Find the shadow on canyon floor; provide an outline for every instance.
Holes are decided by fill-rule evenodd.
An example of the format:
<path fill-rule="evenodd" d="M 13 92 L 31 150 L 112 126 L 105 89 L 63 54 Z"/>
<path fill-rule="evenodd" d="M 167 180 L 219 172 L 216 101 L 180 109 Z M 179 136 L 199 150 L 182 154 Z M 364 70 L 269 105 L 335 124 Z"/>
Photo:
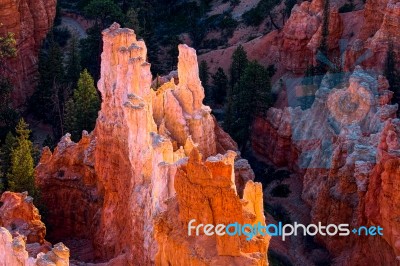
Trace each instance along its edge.
<path fill-rule="evenodd" d="M 267 224 L 276 224 L 280 221 L 284 224 L 297 222 L 306 225 L 310 223 L 310 209 L 301 198 L 302 188 L 302 182 L 301 177 L 294 174 L 283 168 L 276 169 L 271 163 L 260 161 L 251 150 L 242 156 L 248 160 L 255 174 L 255 182 L 262 182 L 264 194 L 264 207 Z M 270 247 L 268 254 L 269 260 L 271 266 L 288 266 L 295 265 L 310 266 L 331 265 L 332 259 L 327 250 L 313 239 L 315 237 L 298 235 L 290 237 L 284 241 L 279 237 L 275 236 L 271 238 Z"/>

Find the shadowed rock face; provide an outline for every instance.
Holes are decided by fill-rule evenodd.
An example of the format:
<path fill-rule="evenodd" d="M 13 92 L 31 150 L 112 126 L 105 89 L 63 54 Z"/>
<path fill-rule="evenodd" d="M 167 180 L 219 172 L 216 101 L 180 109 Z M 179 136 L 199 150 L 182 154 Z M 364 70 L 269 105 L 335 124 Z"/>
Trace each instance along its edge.
<path fill-rule="evenodd" d="M 56 11 L 56 0 L 37 0 L 33 1 L 23 0 L 19 1 L 9 0 L 0 1 L 0 35 L 2 36 L 8 32 L 14 33 L 17 43 L 17 57 L 6 61 L 7 74 L 11 79 L 15 87 L 12 96 L 13 102 L 15 106 L 19 106 L 23 104 L 27 98 L 33 93 L 35 82 L 35 77 L 37 73 L 37 62 L 39 50 L 43 40 L 53 23 Z"/>
<path fill-rule="evenodd" d="M 44 224 L 41 220 L 38 209 L 33 204 L 33 198 L 26 195 L 28 193 L 15 193 L 6 191 L 2 195 L 0 201 L 3 204 L 0 208 L 0 264 L 9 266 L 32 265 L 30 266 L 41 265 L 52 265 L 69 266 L 69 249 L 61 243 L 56 244 L 52 249 L 51 244 L 44 239 L 46 233 L 46 229 Z"/>
<path fill-rule="evenodd" d="M 84 132 L 81 140 L 77 143 L 72 142 L 67 134 L 52 153 L 46 148 L 36 169 L 36 182 L 44 193 L 43 198 L 49 211 L 49 224 L 54 225 L 50 233 L 54 239 L 69 237 L 88 239 L 93 243 L 95 261 L 109 261 L 109 265 L 148 265 L 154 263 L 161 246 L 170 246 L 169 242 L 180 241 L 172 236 L 170 240 L 156 239 L 159 218 L 170 212 L 168 202 L 175 201 L 178 195 L 193 192 L 186 190 L 177 190 L 177 184 L 174 180 L 186 157 L 194 151 L 212 159 L 213 163 L 204 163 L 215 172 L 220 165 L 223 176 L 229 176 L 228 185 L 216 182 L 217 187 L 226 188 L 237 205 L 231 205 L 241 217 L 247 194 L 247 206 L 255 206 L 253 211 L 259 219 L 263 218 L 261 188 L 254 183 L 254 194 L 245 182 L 254 178 L 254 174 L 245 160 L 238 160 L 236 175 L 234 167 L 235 151 L 228 152 L 229 162 L 216 152 L 225 153 L 229 150 L 237 150 L 236 143 L 217 125 L 209 107 L 203 105 L 204 90 L 198 77 L 198 65 L 195 50 L 185 45 L 179 45 L 178 82 L 165 82 L 157 91 L 151 90 L 152 77 L 150 71 L 150 64 L 146 62 L 147 50 L 144 42 L 137 39 L 133 30 L 120 28 L 118 24 L 114 24 L 103 32 L 104 47 L 102 56 L 101 75 L 98 86 L 102 96 L 102 104 L 94 131 L 90 134 Z M 255 248 L 240 248 L 232 255 L 239 258 L 243 256 L 238 250 L 250 253 L 259 252 L 256 259 L 261 266 L 267 263 L 266 257 L 267 240 L 259 239 Z M 189 263 L 189 258 L 184 256 L 192 253 L 187 245 L 179 249 L 184 257 L 178 262 Z M 216 202 L 212 210 L 224 208 L 223 202 Z M 207 266 L 208 261 L 199 256 L 196 260 Z M 217 257 L 224 254 L 217 253 L 215 245 L 212 250 Z M 223 178 L 215 173 L 212 179 Z M 164 256 L 174 256 L 165 251 Z M 187 232 L 182 224 L 183 235 Z M 239 198 L 237 189 L 244 199 Z"/>
<path fill-rule="evenodd" d="M 362 237 L 351 235 L 347 237 L 318 237 L 318 241 L 322 242 L 335 257 L 335 260 L 346 265 L 362 264 L 389 265 L 397 265 L 396 257 L 400 254 L 398 233 L 400 226 L 395 217 L 399 215 L 399 209 L 397 177 L 399 173 L 398 165 L 400 158 L 400 120 L 396 118 L 397 105 L 390 105 L 392 94 L 388 89 L 387 80 L 383 76 L 373 77 L 358 66 L 350 77 L 346 87 L 341 89 L 329 88 L 326 76 L 317 92 L 315 101 L 311 108 L 303 111 L 299 108 L 270 109 L 267 119 L 257 119 L 253 136 L 253 148 L 260 155 L 281 166 L 287 166 L 303 176 L 303 185 L 302 198 L 311 208 L 311 219 L 313 223 L 332 224 L 349 223 L 351 228 L 362 226 L 379 225 L 384 228 L 384 236 Z M 379 254 L 372 254 L 370 250 L 380 250 Z"/>

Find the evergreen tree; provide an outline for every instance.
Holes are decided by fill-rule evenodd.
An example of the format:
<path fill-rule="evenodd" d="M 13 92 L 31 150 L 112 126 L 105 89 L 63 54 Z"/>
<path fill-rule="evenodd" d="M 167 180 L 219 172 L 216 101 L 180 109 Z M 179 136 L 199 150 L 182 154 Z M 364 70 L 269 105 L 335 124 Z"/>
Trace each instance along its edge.
<path fill-rule="evenodd" d="M 82 68 L 86 68 L 94 78 L 97 81 L 100 77 L 100 70 L 101 58 L 102 48 L 103 44 L 101 34 L 102 29 L 98 26 L 95 25 L 87 31 L 88 36 L 80 41 L 80 52 L 81 62 Z"/>
<path fill-rule="evenodd" d="M 208 65 L 206 61 L 202 60 L 200 63 L 199 68 L 199 77 L 204 88 L 205 92 L 205 100 L 207 104 L 209 104 L 213 101 L 210 89 L 208 85 L 209 79 L 209 69 Z"/>
<path fill-rule="evenodd" d="M 16 41 L 13 33 L 8 33 L 4 36 L 0 36 L 0 66 L 2 67 L 4 62 L 2 61 L 5 59 L 15 57 L 17 53 L 16 45 Z"/>
<path fill-rule="evenodd" d="M 67 103 L 66 108 L 65 127 L 67 132 L 71 133 L 73 139 L 75 140 L 79 139 L 83 130 L 90 131 L 94 129 L 98 111 L 100 108 L 100 102 L 99 97 L 96 90 L 93 79 L 87 70 L 85 69 L 81 74 L 78 81 L 78 85 L 74 92 L 73 97 Z"/>
<path fill-rule="evenodd" d="M 6 78 L 0 76 L 0 139 L 3 140 L 6 136 L 6 134 L 14 129 L 18 122 L 19 116 L 18 112 L 14 109 L 13 109 L 11 104 L 12 102 L 10 95 L 13 89 L 11 82 Z"/>
<path fill-rule="evenodd" d="M 28 126 L 22 118 L 15 129 L 17 134 L 15 147 L 12 148 L 11 153 L 11 163 L 8 175 L 7 174 L 9 188 L 11 191 L 20 192 L 28 191 L 29 195 L 34 196 L 36 195 L 36 192 L 34 180 L 34 163 L 32 155 L 33 148 L 32 143 L 29 139 L 30 132 L 31 132 L 28 128 Z"/>
<path fill-rule="evenodd" d="M 57 86 L 64 82 L 63 56 L 59 45 L 50 38 L 48 51 L 43 48 L 39 56 L 39 72 L 40 76 L 39 83 L 30 101 L 31 110 L 37 118 L 42 119 L 46 122 L 53 124 L 55 108 L 54 97 L 56 93 Z"/>
<path fill-rule="evenodd" d="M 227 92 L 228 82 L 228 78 L 223 69 L 219 67 L 216 72 L 212 76 L 213 94 L 213 98 L 217 104 L 221 104 L 224 102 Z"/>
<path fill-rule="evenodd" d="M 67 56 L 66 69 L 66 79 L 69 84 L 73 87 L 76 87 L 76 85 L 80 75 L 81 69 L 80 59 L 79 46 L 78 40 L 76 38 L 72 38 Z"/>
<path fill-rule="evenodd" d="M 244 49 L 240 44 L 235 51 L 232 56 L 232 63 L 230 69 L 230 74 L 231 78 L 230 81 L 230 85 L 227 92 L 227 101 L 225 109 L 224 129 L 231 134 L 232 130 L 232 125 L 234 121 L 234 109 L 232 105 L 234 104 L 235 96 L 238 93 L 234 90 L 238 87 L 236 86 L 244 72 L 245 69 L 248 63 L 247 54 Z"/>
<path fill-rule="evenodd" d="M 246 67 L 248 63 L 247 54 L 242 45 L 239 45 L 237 49 L 235 51 L 232 56 L 232 62 L 230 70 L 230 79 L 231 77 L 230 84 L 233 89 L 238 82 L 243 74 Z"/>
<path fill-rule="evenodd" d="M 141 25 L 140 24 L 138 11 L 134 8 L 129 8 L 129 9 L 126 14 L 126 21 L 125 25 L 126 27 L 134 30 L 136 34 L 136 35 L 140 36 L 142 33 Z"/>
<path fill-rule="evenodd" d="M 123 21 L 123 15 L 122 11 L 118 5 L 114 1 L 110 0 L 92 0 L 85 8 L 84 10 L 87 17 L 94 20 L 96 24 L 102 29 L 106 28 L 110 25 L 115 21 Z"/>
<path fill-rule="evenodd" d="M 235 118 L 232 124 L 231 131 L 232 136 L 237 142 L 242 152 L 244 152 L 250 137 L 250 129 L 255 117 L 265 115 L 271 103 L 271 88 L 269 75 L 266 69 L 255 61 L 254 61 L 247 64 L 247 66 L 241 78 L 235 87 L 234 92 L 235 92 L 232 96 L 232 112 Z"/>
<path fill-rule="evenodd" d="M 4 143 L 1 147 L 0 152 L 1 172 L 1 176 L 0 177 L 2 181 L 0 185 L 4 190 L 8 190 L 7 173 L 9 172 L 11 164 L 11 153 L 13 148 L 14 148 L 16 141 L 15 137 L 13 136 L 11 132 L 8 132 L 5 139 Z"/>

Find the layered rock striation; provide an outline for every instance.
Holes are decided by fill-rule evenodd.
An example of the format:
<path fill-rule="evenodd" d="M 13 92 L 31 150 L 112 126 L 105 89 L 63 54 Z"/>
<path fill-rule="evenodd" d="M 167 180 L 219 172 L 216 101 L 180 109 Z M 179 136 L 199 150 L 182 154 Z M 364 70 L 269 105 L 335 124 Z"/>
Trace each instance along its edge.
<path fill-rule="evenodd" d="M 303 177 L 302 199 L 311 207 L 311 219 L 313 223 L 332 224 L 347 223 L 352 228 L 363 226 L 378 225 L 384 228 L 384 236 L 363 236 L 351 235 L 347 237 L 318 237 L 318 241 L 324 244 L 334 256 L 336 262 L 340 265 L 369 264 L 380 265 L 396 265 L 400 250 L 398 245 L 399 237 L 397 233 L 400 228 L 395 218 L 398 213 L 397 189 L 398 163 L 400 156 L 400 120 L 396 118 L 397 105 L 390 105 L 392 94 L 388 89 L 387 80 L 382 76 L 375 76 L 357 67 L 350 77 L 348 82 L 344 80 L 341 88 L 330 88 L 329 75 L 324 78 L 311 108 L 306 110 L 289 107 L 282 109 L 271 108 L 266 119 L 259 119 L 255 125 L 257 130 L 253 135 L 253 148 L 260 155 L 278 165 L 288 167 Z M 379 255 L 371 254 L 370 250 L 380 250 Z"/>
<path fill-rule="evenodd" d="M 255 221 L 254 217 L 263 218 L 261 188 L 255 184 L 253 193 L 247 182 L 255 177 L 247 162 L 242 159 L 235 161 L 236 152 L 227 150 L 237 150 L 236 144 L 217 124 L 209 107 L 203 105 L 204 91 L 198 76 L 198 65 L 195 50 L 185 45 L 179 45 L 178 78 L 167 82 L 155 91 L 151 88 L 152 80 L 145 42 L 137 39 L 133 30 L 120 28 L 118 24 L 114 24 L 103 32 L 104 49 L 102 54 L 101 75 L 98 86 L 102 96 L 102 104 L 94 131 L 90 134 L 83 132 L 82 138 L 77 144 L 71 141 L 68 134 L 61 140 L 53 153 L 46 148 L 36 169 L 36 182 L 44 193 L 43 199 L 49 210 L 48 221 L 55 226 L 50 235 L 54 238 L 72 237 L 89 240 L 93 244 L 94 261 L 106 262 L 110 265 L 138 265 L 165 264 L 169 261 L 174 265 L 187 264 L 193 259 L 201 265 L 210 265 L 210 261 L 198 254 L 192 259 L 192 246 L 180 245 L 181 260 L 168 260 L 177 252 L 168 248 L 188 237 L 184 218 L 171 226 L 181 225 L 177 229 L 180 235 L 161 236 L 165 233 L 159 222 L 166 214 L 171 220 L 183 216 L 186 208 L 196 208 L 197 201 L 182 202 L 178 199 L 192 195 L 194 191 L 181 188 L 179 180 L 185 166 L 195 159 L 186 159 L 191 154 L 198 154 L 196 164 L 203 165 L 200 154 L 208 158 L 197 175 L 206 182 L 214 182 L 216 191 L 226 190 L 233 205 L 225 206 L 223 198 L 215 202 L 209 211 L 222 216 L 224 208 L 234 208 L 239 220 L 243 218 L 243 209 L 253 207 L 253 215 L 247 214 Z M 219 253 L 215 245 L 209 247 L 216 260 L 229 260 L 231 256 L 240 261 L 242 257 L 255 256 L 252 260 L 260 265 L 267 265 L 266 250 L 268 239 L 249 241 L 252 248 L 241 247 L 233 253 Z M 200 238 L 190 240 L 197 246 L 203 246 Z M 175 208 L 171 208 L 170 202 L 175 202 Z M 200 194 L 203 188 L 196 187 Z M 175 212 L 174 218 L 167 215 Z M 225 156 L 216 154 L 228 152 Z"/>
<path fill-rule="evenodd" d="M 29 1 L 25 0 L 19 1 L 10 0 L 0 1 L 0 37 L 10 32 L 14 33 L 15 38 L 17 42 L 17 57 L 6 61 L 5 63 L 6 69 L 6 73 L 11 79 L 15 87 L 12 96 L 14 105 L 19 106 L 23 104 L 28 96 L 33 93 L 35 77 L 37 73 L 37 61 L 40 46 L 47 33 L 52 26 L 56 11 L 56 0 L 45 0 Z"/>

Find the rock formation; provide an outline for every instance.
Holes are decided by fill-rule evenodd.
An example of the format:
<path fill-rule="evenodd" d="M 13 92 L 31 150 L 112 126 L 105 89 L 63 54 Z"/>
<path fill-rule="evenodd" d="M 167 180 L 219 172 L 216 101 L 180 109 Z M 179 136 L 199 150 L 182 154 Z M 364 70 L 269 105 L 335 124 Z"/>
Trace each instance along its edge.
<path fill-rule="evenodd" d="M 6 62 L 7 69 L 7 73 L 10 77 L 15 87 L 12 96 L 15 105 L 18 106 L 24 103 L 26 97 L 32 94 L 35 77 L 37 73 L 37 59 L 40 46 L 48 31 L 52 26 L 56 10 L 56 0 L 43 0 L 31 1 L 23 0 L 19 1 L 9 0 L 0 1 L 0 37 L 9 32 L 14 33 L 17 44 L 18 53 L 16 58 L 11 59 Z"/>
<path fill-rule="evenodd" d="M 313 223 L 332 224 L 348 223 L 352 228 L 360 226 L 379 225 L 384 228 L 384 236 L 374 236 L 324 237 L 317 237 L 335 257 L 335 261 L 342 265 L 366 264 L 383 265 L 397 265 L 396 256 L 400 255 L 398 230 L 400 229 L 395 217 L 398 213 L 397 187 L 398 165 L 400 157 L 400 120 L 396 118 L 397 105 L 389 105 L 392 94 L 388 89 L 388 84 L 384 77 L 372 76 L 358 66 L 350 78 L 345 89 L 330 88 L 329 75 L 326 75 L 316 95 L 315 101 L 311 108 L 303 111 L 299 108 L 288 107 L 282 110 L 271 108 L 266 119 L 259 119 L 255 125 L 257 130 L 253 136 L 253 147 L 256 152 L 278 165 L 288 167 L 303 176 L 302 198 L 311 208 L 311 219 Z M 380 250 L 379 254 L 372 255 L 370 250 Z M 265 135 L 270 139 L 263 139 Z"/>
<path fill-rule="evenodd" d="M 209 211 L 223 216 L 225 208 L 234 209 L 238 219 L 242 220 L 246 217 L 252 221 L 263 221 L 261 185 L 246 182 L 255 177 L 248 164 L 242 159 L 234 163 L 235 155 L 236 144 L 217 124 L 209 107 L 203 105 L 204 91 L 198 76 L 198 65 L 195 50 L 184 45 L 179 45 L 178 79 L 167 81 L 155 91 L 151 88 L 152 80 L 145 42 L 137 40 L 134 31 L 120 28 L 118 24 L 114 24 L 103 32 L 104 49 L 102 54 L 101 75 L 98 86 L 102 96 L 102 103 L 95 129 L 92 133 L 83 132 L 82 138 L 77 144 L 71 141 L 68 134 L 61 140 L 53 153 L 46 148 L 36 169 L 36 181 L 42 191 L 47 191 L 42 197 L 49 211 L 48 220 L 55 227 L 49 235 L 56 239 L 71 237 L 89 240 L 94 246 L 94 261 L 108 261 L 109 265 L 136 265 L 165 264 L 164 258 L 172 258 L 173 254 L 169 247 L 187 237 L 183 210 L 203 203 L 189 201 L 185 203 L 179 200 L 195 193 L 182 187 L 180 182 L 184 169 L 190 168 L 191 162 L 204 171 L 195 174 L 206 182 L 215 181 L 215 190 L 226 190 L 227 200 L 233 203 L 225 206 L 224 201 L 216 201 Z M 246 243 L 241 243 L 234 253 L 229 253 L 235 261 L 243 261 L 249 256 L 260 265 L 267 265 L 266 252 L 269 239 L 257 238 Z M 181 261 L 171 261 L 172 265 L 182 262 L 188 263 L 192 259 L 202 265 L 209 265 L 210 261 L 199 254 L 197 258 L 187 257 L 191 253 L 191 246 L 183 245 L 178 250 L 181 254 Z M 181 235 L 168 235 L 160 221 L 167 215 L 172 222 L 181 217 L 181 221 L 170 225 Z M 217 261 L 232 259 L 214 246 L 209 250 Z M 201 238 L 191 240 L 195 246 L 202 247 Z M 200 193 L 205 183 L 199 183 L 196 189 Z M 207 158 L 203 165 L 197 152 Z M 207 196 L 210 200 L 214 197 L 211 190 Z M 228 153 L 223 156 L 216 153 Z M 175 213 L 171 218 L 168 213 Z M 231 213 L 231 221 L 235 218 Z"/>
<path fill-rule="evenodd" d="M 20 193 L 4 192 L 1 197 L 0 201 L 2 204 L 0 208 L 0 265 L 15 266 L 24 265 L 28 266 L 41 265 L 52 265 L 69 266 L 69 249 L 61 243 L 57 244 L 52 248 L 50 243 L 45 240 L 46 229 L 44 224 L 41 220 L 38 210 L 32 203 L 33 198 L 24 193 Z"/>
<path fill-rule="evenodd" d="M 323 1 L 315 0 L 310 3 L 306 1 L 294 7 L 290 17 L 286 23 L 282 30 L 282 37 L 281 56 L 280 60 L 284 67 L 288 70 L 298 74 L 303 74 L 307 67 L 316 62 L 315 56 L 317 55 L 319 46 L 322 38 L 323 8 Z M 331 52 L 339 46 L 338 42 L 343 33 L 343 23 L 338 11 L 337 7 L 333 6 L 330 8 L 329 19 L 328 39 L 327 42 L 329 51 Z"/>
<path fill-rule="evenodd" d="M 255 224 L 260 223 L 265 226 L 265 220 L 263 212 L 263 200 L 261 184 L 254 183 L 251 181 L 247 182 L 241 199 L 236 191 L 233 168 L 235 153 L 231 151 L 224 156 L 220 155 L 209 157 L 204 163 L 196 147 L 190 154 L 189 159 L 182 161 L 178 168 L 175 180 L 176 197 L 170 199 L 167 203 L 167 210 L 157 217 L 156 228 L 156 238 L 159 244 L 159 248 L 156 258 L 156 265 L 264 265 L 268 264 L 266 253 L 270 237 L 258 235 L 247 241 L 245 235 L 227 236 L 207 236 L 203 234 L 199 236 L 188 236 L 187 224 L 194 218 L 197 224 L 222 224 L 227 225 L 232 223 L 247 224 Z"/>

